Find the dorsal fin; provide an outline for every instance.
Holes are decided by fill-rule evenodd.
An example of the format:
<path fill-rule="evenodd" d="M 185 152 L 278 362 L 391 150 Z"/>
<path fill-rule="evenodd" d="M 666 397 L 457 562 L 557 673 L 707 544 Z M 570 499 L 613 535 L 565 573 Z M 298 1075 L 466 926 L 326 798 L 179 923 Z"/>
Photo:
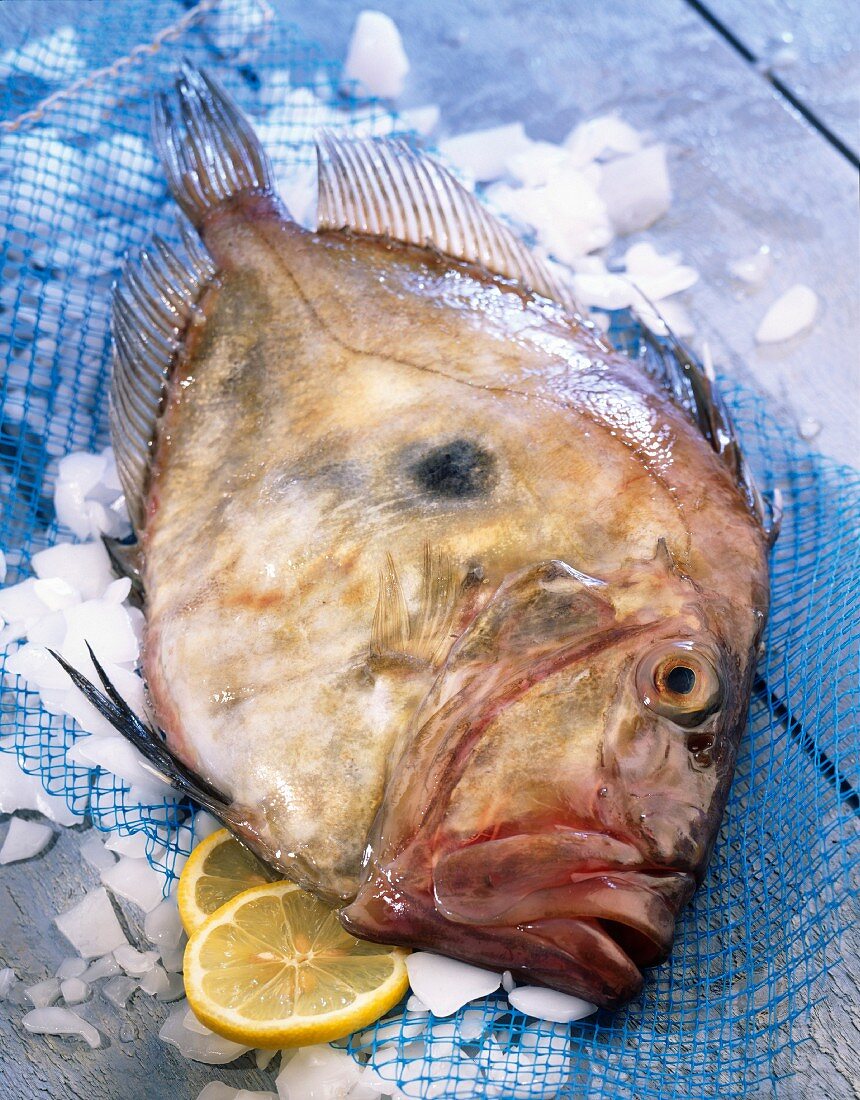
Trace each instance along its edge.
<path fill-rule="evenodd" d="M 214 264 L 197 239 L 184 230 L 182 252 L 175 251 L 158 237 L 142 251 L 137 262 L 128 262 L 113 292 L 112 327 L 114 354 L 110 393 L 110 428 L 118 472 L 135 532 L 139 535 L 143 525 L 150 460 L 166 379 L 200 296 L 215 274 Z"/>
<path fill-rule="evenodd" d="M 751 472 L 743 456 L 733 422 L 711 371 L 667 327 L 667 335 L 661 339 L 654 335 L 643 324 L 640 360 L 646 372 L 667 390 L 676 403 L 684 410 L 731 472 L 743 494 L 750 510 L 762 526 L 772 546 L 779 532 L 780 511 L 778 502 L 765 501 L 760 495 Z"/>
<path fill-rule="evenodd" d="M 317 144 L 318 172 L 318 230 L 351 230 L 358 233 L 385 237 L 421 247 L 430 246 L 451 258 L 476 265 L 492 273 L 519 283 L 525 288 L 556 301 L 575 314 L 577 310 L 571 296 L 540 260 L 443 166 L 398 139 L 343 140 L 325 133 Z"/>

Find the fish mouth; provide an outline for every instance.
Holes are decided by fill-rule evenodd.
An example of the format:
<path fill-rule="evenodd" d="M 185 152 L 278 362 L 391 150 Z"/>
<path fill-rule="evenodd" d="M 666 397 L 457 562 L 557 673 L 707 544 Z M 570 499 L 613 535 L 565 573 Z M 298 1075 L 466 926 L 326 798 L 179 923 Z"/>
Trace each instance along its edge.
<path fill-rule="evenodd" d="M 664 961 L 672 945 L 676 915 L 695 891 L 693 875 L 680 869 L 649 866 L 636 846 L 617 838 L 585 830 L 558 828 L 550 834 L 526 834 L 470 845 L 445 854 L 436 863 L 433 873 L 434 900 L 440 912 L 453 922 L 479 925 L 484 928 L 515 926 L 558 931 L 564 923 L 585 921 L 611 939 L 638 969 Z"/>
<path fill-rule="evenodd" d="M 598 833 L 561 829 L 549 835 L 529 834 L 475 843 L 429 860 L 428 874 L 415 879 L 398 859 L 384 869 L 376 865 L 351 905 L 341 912 L 342 923 L 353 934 L 365 938 L 435 951 L 478 965 L 514 971 L 520 978 L 580 996 L 602 1007 L 615 1008 L 638 994 L 643 984 L 642 968 L 662 963 L 671 949 L 676 915 L 695 890 L 695 879 L 687 871 L 647 866 L 634 845 Z M 580 857 L 575 863 L 557 858 L 574 846 Z"/>

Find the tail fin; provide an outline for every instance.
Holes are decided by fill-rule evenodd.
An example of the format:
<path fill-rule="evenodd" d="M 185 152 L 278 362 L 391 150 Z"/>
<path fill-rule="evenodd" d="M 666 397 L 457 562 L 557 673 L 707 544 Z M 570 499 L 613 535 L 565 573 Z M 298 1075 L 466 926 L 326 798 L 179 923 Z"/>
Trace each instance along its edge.
<path fill-rule="evenodd" d="M 200 227 L 208 212 L 243 194 L 268 193 L 272 191 L 271 168 L 267 157 L 249 123 L 214 78 L 186 63 L 175 83 L 175 95 L 160 94 L 153 103 L 153 138 L 175 200 L 196 227 Z"/>

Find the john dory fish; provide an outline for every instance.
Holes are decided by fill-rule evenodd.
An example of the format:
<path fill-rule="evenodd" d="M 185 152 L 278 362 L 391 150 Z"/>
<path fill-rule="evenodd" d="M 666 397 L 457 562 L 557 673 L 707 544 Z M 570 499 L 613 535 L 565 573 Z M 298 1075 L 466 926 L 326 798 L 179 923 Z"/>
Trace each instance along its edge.
<path fill-rule="evenodd" d="M 115 548 L 139 581 L 147 622 L 144 669 L 162 739 L 135 719 L 104 679 L 104 694 L 76 676 L 95 702 L 173 781 L 219 815 L 250 847 L 289 877 L 338 906 L 343 924 L 357 936 L 430 949 L 529 978 L 611 1007 L 637 994 L 645 967 L 669 953 L 676 916 L 704 871 L 726 801 L 768 603 L 768 526 L 713 383 L 681 349 L 653 345 L 639 362 L 615 351 L 581 320 L 551 272 L 441 167 L 400 142 L 320 140 L 318 230 L 299 228 L 273 192 L 267 160 L 246 121 L 210 77 L 187 69 L 156 108 L 155 139 L 172 192 L 193 226 L 180 253 L 158 241 L 128 266 L 115 298 L 111 420 L 115 450 L 137 537 L 134 556 Z"/>

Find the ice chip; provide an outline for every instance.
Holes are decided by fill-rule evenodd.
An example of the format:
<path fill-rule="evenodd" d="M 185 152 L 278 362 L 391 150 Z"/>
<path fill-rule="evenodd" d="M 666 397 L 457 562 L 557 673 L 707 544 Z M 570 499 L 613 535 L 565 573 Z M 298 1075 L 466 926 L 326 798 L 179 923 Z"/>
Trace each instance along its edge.
<path fill-rule="evenodd" d="M 491 993 L 500 987 L 501 976 L 497 973 L 428 952 L 418 951 L 407 956 L 406 963 L 410 985 L 413 991 L 435 1016 L 444 1017 L 451 1015 L 464 1005 L 477 998 Z"/>
<path fill-rule="evenodd" d="M 20 583 L 0 590 L 0 616 L 7 623 L 25 622 L 42 617 L 46 614 L 46 606 L 37 594 L 35 580 L 30 578 Z"/>
<path fill-rule="evenodd" d="M 34 1010 L 26 1014 L 21 1021 L 26 1030 L 32 1033 L 56 1035 L 75 1035 L 81 1038 L 92 1048 L 100 1047 L 101 1037 L 97 1029 L 69 1009 L 54 1007 Z"/>
<path fill-rule="evenodd" d="M 64 959 L 57 970 L 56 975 L 61 981 L 72 978 L 79 978 L 87 969 L 87 965 L 86 961 L 78 956 L 71 956 Z"/>
<path fill-rule="evenodd" d="M 61 995 L 66 1004 L 71 1005 L 81 1003 L 86 1000 L 89 992 L 89 985 L 77 977 L 71 977 L 61 981 L 60 988 Z"/>
<path fill-rule="evenodd" d="M 21 768 L 14 753 L 7 750 L 10 742 L 4 738 L 1 747 L 6 747 L 7 751 L 0 751 L 0 812 L 11 813 L 17 810 L 37 810 L 58 824 L 75 824 L 79 819 L 69 808 L 63 797 L 47 794 L 39 776 L 25 773 Z"/>
<path fill-rule="evenodd" d="M 0 1001 L 4 1001 L 18 979 L 13 969 L 9 967 L 0 969 Z"/>
<path fill-rule="evenodd" d="M 0 851 L 0 865 L 11 863 L 32 858 L 45 849 L 55 832 L 47 825 L 14 816 L 9 820 L 9 826 Z"/>
<path fill-rule="evenodd" d="M 775 343 L 789 340 L 812 327 L 818 311 L 818 296 L 811 288 L 803 284 L 795 284 L 770 306 L 759 325 L 755 335 L 756 342 L 762 344 Z"/>
<path fill-rule="evenodd" d="M 276 1083 L 280 1100 L 299 1100 L 303 1097 L 329 1097 L 346 1096 L 351 1088 L 358 1084 L 362 1069 L 348 1052 L 327 1046 L 319 1045 L 301 1048 L 290 1060 L 278 1075 Z"/>
<path fill-rule="evenodd" d="M 82 900 L 54 919 L 60 931 L 83 958 L 95 958 L 126 944 L 126 939 L 104 886 L 99 887 L 86 894 Z"/>
<path fill-rule="evenodd" d="M 671 189 L 667 167 L 665 145 L 655 144 L 635 153 L 610 162 L 602 167 L 598 190 L 617 234 L 628 234 L 649 227 L 668 211 L 671 201 Z"/>
<path fill-rule="evenodd" d="M 642 137 L 634 128 L 614 114 L 608 114 L 585 121 L 573 129 L 564 140 L 564 145 L 573 164 L 580 166 L 612 156 L 634 154 L 642 148 Z"/>
<path fill-rule="evenodd" d="M 389 16 L 379 11 L 365 10 L 358 15 L 349 44 L 343 72 L 345 82 L 355 81 L 363 94 L 385 98 L 395 98 L 401 94 L 410 67 L 397 26 Z"/>
<path fill-rule="evenodd" d="M 203 25 L 204 33 L 216 50 L 237 64 L 244 64 L 252 60 L 267 43 L 274 19 L 274 12 L 267 0 L 220 0 L 213 12 L 209 14 Z"/>
<path fill-rule="evenodd" d="M 98 958 L 90 964 L 81 976 L 82 980 L 90 984 L 98 980 L 108 977 L 112 977 L 119 974 L 121 969 L 112 952 Z"/>
<path fill-rule="evenodd" d="M 580 998 L 542 987 L 522 986 L 509 993 L 508 998 L 512 1006 L 527 1015 L 538 1019 L 560 1023 L 566 1023 L 581 1019 L 597 1011 L 597 1006 Z"/>
<path fill-rule="evenodd" d="M 36 1008 L 44 1008 L 53 1004 L 60 997 L 60 980 L 54 977 L 45 980 L 25 989 L 26 996 Z"/>
<path fill-rule="evenodd" d="M 737 279 L 753 289 L 760 287 L 770 274 L 773 266 L 773 259 L 770 249 L 767 245 L 763 245 L 754 253 L 728 264 L 730 273 Z"/>
<path fill-rule="evenodd" d="M 161 872 L 151 866 L 148 860 L 123 856 L 115 865 L 102 871 L 101 876 L 102 881 L 112 892 L 133 902 L 147 913 L 156 908 L 163 899 L 164 878 Z"/>
<path fill-rule="evenodd" d="M 64 580 L 76 590 L 84 600 L 95 599 L 101 596 L 114 578 L 110 560 L 103 544 L 95 541 L 81 544 L 59 543 L 33 555 L 31 561 L 36 576 L 43 579 L 56 578 Z"/>
<path fill-rule="evenodd" d="M 203 1027 L 199 1032 L 186 1027 L 185 1018 L 188 1011 L 187 1001 L 181 1001 L 172 1011 L 160 1029 L 159 1036 L 163 1041 L 177 1047 L 186 1058 L 208 1064 L 219 1065 L 234 1061 L 250 1048 L 220 1037 Z"/>
<path fill-rule="evenodd" d="M 139 983 L 133 979 L 122 975 L 111 977 L 101 989 L 102 995 L 118 1009 L 123 1009 L 132 995 L 138 989 Z"/>
<path fill-rule="evenodd" d="M 163 899 L 151 910 L 147 913 L 144 924 L 144 931 L 147 938 L 150 942 L 161 948 L 174 948 L 178 946 L 184 932 L 179 913 L 175 895 Z"/>
<path fill-rule="evenodd" d="M 116 861 L 114 855 L 106 849 L 103 842 L 94 829 L 85 835 L 80 845 L 80 852 L 83 859 L 92 867 L 100 872 L 114 866 Z"/>
<path fill-rule="evenodd" d="M 442 156 L 477 181 L 487 182 L 499 179 L 505 173 L 508 162 L 522 153 L 526 155 L 532 144 L 524 131 L 522 123 L 517 122 L 464 133 L 444 139 L 438 144 Z"/>

